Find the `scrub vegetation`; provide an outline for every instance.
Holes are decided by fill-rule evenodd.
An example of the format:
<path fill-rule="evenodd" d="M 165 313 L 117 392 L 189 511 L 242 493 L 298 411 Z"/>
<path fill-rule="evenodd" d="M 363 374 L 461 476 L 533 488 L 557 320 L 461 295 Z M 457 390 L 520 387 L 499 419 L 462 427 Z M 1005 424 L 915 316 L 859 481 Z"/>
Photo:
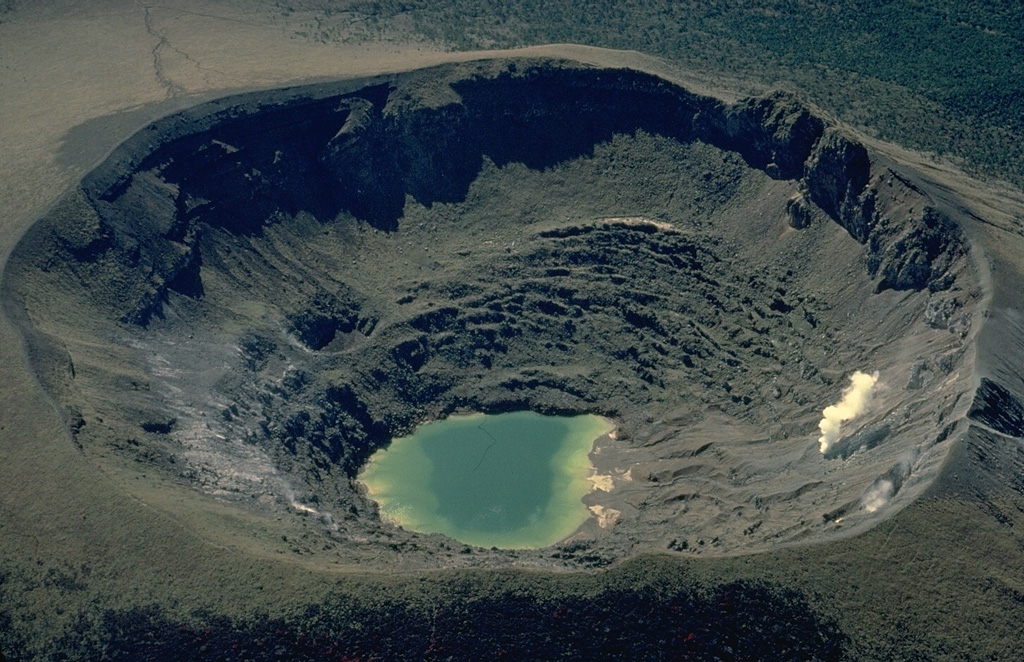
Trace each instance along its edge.
<path fill-rule="evenodd" d="M 110 608 L 78 614 L 36 648 L 18 644 L 5 650 L 11 659 L 95 660 L 128 661 L 179 659 L 206 661 L 322 660 L 329 661 L 489 659 L 502 660 L 659 659 L 840 660 L 847 639 L 834 621 L 815 613 L 800 593 L 754 582 L 732 581 L 716 585 L 695 583 L 666 565 L 657 580 L 635 563 L 597 581 L 548 582 L 525 593 L 513 577 L 450 576 L 429 582 L 428 593 L 442 597 L 435 605 L 418 605 L 407 600 L 410 587 L 401 580 L 392 583 L 372 581 L 328 593 L 321 601 L 283 616 L 256 615 L 236 618 L 198 611 L 181 618 L 158 607 Z"/>
<path fill-rule="evenodd" d="M 441 3 L 419 0 L 326 3 L 319 0 L 288 0 L 277 5 L 309 20 L 301 34 L 313 40 L 355 42 L 383 39 L 432 43 L 456 50 L 515 47 L 548 43 L 578 43 L 650 53 L 714 79 L 720 75 L 759 87 L 793 87 L 846 122 L 901 145 L 955 158 L 991 175 L 1024 183 L 1024 93 L 1024 8 L 1012 0 L 906 2 L 901 0 L 828 3 L 811 1 L 705 2 L 660 2 L 600 0 L 573 0 L 496 2 L 468 0 Z"/>

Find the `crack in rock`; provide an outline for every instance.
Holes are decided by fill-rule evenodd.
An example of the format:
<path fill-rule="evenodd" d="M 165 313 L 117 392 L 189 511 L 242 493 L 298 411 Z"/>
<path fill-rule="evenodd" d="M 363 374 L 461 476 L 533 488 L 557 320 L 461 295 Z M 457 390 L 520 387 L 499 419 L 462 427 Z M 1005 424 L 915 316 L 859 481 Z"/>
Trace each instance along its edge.
<path fill-rule="evenodd" d="M 152 11 L 155 5 L 144 5 L 144 22 L 147 33 L 158 41 L 151 51 L 155 75 L 158 83 L 166 90 L 168 99 L 183 95 L 186 91 L 184 86 L 174 81 L 172 77 L 166 71 L 162 53 L 165 49 L 178 55 L 193 66 L 203 77 L 206 84 L 213 84 L 206 73 L 210 72 L 227 75 L 223 72 L 204 66 L 187 52 L 177 47 L 170 42 L 165 31 L 155 29 Z"/>

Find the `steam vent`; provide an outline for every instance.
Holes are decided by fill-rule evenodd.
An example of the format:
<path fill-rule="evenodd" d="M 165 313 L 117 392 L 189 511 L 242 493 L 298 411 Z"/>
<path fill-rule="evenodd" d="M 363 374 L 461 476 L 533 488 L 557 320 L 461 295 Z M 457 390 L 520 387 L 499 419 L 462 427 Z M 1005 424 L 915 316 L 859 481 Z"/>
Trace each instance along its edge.
<path fill-rule="evenodd" d="M 906 505 L 927 486 L 966 427 L 974 384 L 974 335 L 984 302 L 976 261 L 959 227 L 914 178 L 784 93 L 727 103 L 644 73 L 545 59 L 500 59 L 230 97 L 200 105 L 148 125 L 121 145 L 27 233 L 8 263 L 4 293 L 43 383 L 65 413 L 73 442 L 128 492 L 187 523 L 196 508 L 218 513 L 240 536 L 273 538 L 280 523 L 301 521 L 314 554 L 377 564 L 592 567 L 651 549 L 695 555 L 735 554 L 861 532 Z M 422 423 L 461 413 L 523 411 L 607 416 L 617 429 L 595 442 L 589 519 L 567 539 L 540 550 L 467 547 L 439 534 L 416 534 L 384 521 L 356 478 L 372 454 Z M 841 403 L 857 371 L 877 378 L 827 444 L 819 442 L 824 408 Z"/>

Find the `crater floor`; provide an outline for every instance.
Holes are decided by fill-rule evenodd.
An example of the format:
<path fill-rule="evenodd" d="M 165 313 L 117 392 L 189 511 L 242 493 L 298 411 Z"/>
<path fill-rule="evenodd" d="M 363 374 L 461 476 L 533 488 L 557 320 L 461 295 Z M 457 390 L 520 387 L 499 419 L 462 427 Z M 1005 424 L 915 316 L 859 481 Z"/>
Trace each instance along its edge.
<path fill-rule="evenodd" d="M 744 553 L 862 531 L 915 498 L 937 472 L 950 445 L 963 432 L 973 386 L 973 337 L 983 295 L 967 241 L 911 178 L 784 94 L 726 104 L 635 71 L 597 69 L 561 61 L 520 59 L 487 61 L 223 99 L 162 119 L 122 145 L 28 233 L 8 263 L 3 292 L 27 339 L 34 367 L 66 413 L 75 443 L 130 491 L 140 476 L 168 495 L 162 506 L 176 514 L 175 494 L 200 492 L 212 507 L 238 509 L 274 528 L 282 519 L 302 521 L 301 553 L 380 564 L 593 566 L 654 548 L 690 554 Z M 523 410 L 608 415 L 619 428 L 593 450 L 601 487 L 583 500 L 597 514 L 561 544 L 538 550 L 485 550 L 402 530 L 382 521 L 354 479 L 372 453 L 419 423 L 459 412 Z M 818 452 L 818 421 L 856 370 L 880 373 L 873 400 L 827 455 Z"/>

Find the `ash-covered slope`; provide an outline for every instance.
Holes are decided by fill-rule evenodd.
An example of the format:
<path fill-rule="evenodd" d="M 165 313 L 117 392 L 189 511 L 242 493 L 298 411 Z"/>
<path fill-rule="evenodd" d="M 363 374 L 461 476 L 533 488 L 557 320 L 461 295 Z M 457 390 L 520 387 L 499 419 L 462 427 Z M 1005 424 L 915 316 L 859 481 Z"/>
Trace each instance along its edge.
<path fill-rule="evenodd" d="M 192 486 L 270 514 L 282 508 L 320 515 L 314 528 L 332 536 L 346 555 L 369 543 L 423 563 L 507 563 L 507 556 L 482 552 L 445 558 L 445 541 L 407 534 L 380 523 L 353 480 L 370 453 L 420 421 L 464 409 L 604 413 L 619 421 L 619 439 L 603 441 L 595 458 L 612 490 L 587 497 L 599 517 L 555 550 L 515 553 L 536 563 L 599 563 L 649 547 L 725 552 L 826 537 L 867 526 L 895 503 L 913 498 L 939 466 L 969 405 L 972 320 L 980 295 L 960 230 L 899 172 L 783 93 L 727 105 L 644 73 L 538 60 L 496 60 L 219 100 L 161 120 L 129 139 L 30 231 L 8 264 L 4 298 L 29 340 L 36 367 L 68 413 L 73 433 L 85 453 L 123 472 L 156 471 L 172 490 Z M 822 457 L 815 440 L 820 409 L 837 399 L 849 372 L 877 369 L 881 385 L 872 408 L 851 426 L 840 453 Z"/>
<path fill-rule="evenodd" d="M 87 262 L 112 245 L 127 246 L 155 269 L 148 280 L 104 294 L 131 309 L 126 315 L 143 325 L 158 308 L 168 288 L 195 296 L 202 292 L 194 238 L 203 225 L 250 236 L 281 217 L 305 211 L 321 221 L 333 220 L 342 210 L 383 230 L 396 230 L 408 195 L 421 205 L 462 201 L 486 158 L 499 167 L 514 162 L 538 170 L 585 155 L 616 134 L 642 131 L 684 142 L 699 141 L 741 155 L 749 165 L 776 179 L 799 179 L 804 196 L 847 229 L 860 243 L 869 243 L 871 272 L 882 274 L 879 289 L 946 289 L 940 281 L 958 251 L 958 232 L 939 216 L 923 210 L 913 228 L 892 228 L 894 219 L 875 209 L 879 192 L 871 183 L 868 152 L 785 94 L 727 105 L 638 72 L 544 67 L 502 71 L 488 64 L 489 75 L 464 78 L 465 70 L 412 74 L 401 83 L 414 91 L 395 93 L 397 81 L 372 84 L 340 95 L 328 86 L 286 93 L 275 103 L 272 93 L 222 101 L 165 119 L 139 133 L 83 181 L 83 191 L 102 220 L 94 233 L 69 239 L 72 258 Z M 795 217 L 806 215 L 804 199 L 795 199 L 790 208 Z"/>

